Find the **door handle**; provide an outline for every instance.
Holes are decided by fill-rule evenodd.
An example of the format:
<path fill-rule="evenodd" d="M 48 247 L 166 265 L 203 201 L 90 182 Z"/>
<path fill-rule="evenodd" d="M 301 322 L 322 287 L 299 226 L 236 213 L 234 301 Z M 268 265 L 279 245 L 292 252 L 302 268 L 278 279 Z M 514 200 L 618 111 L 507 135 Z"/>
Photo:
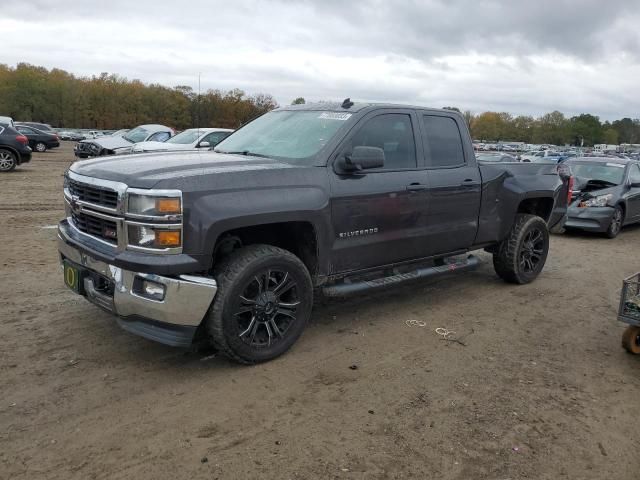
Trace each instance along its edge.
<path fill-rule="evenodd" d="M 465 179 L 461 184 L 461 186 L 466 187 L 470 187 L 477 186 L 478 184 L 475 180 L 471 179 Z"/>
<path fill-rule="evenodd" d="M 411 184 L 406 187 L 406 190 L 410 192 L 420 191 L 425 190 L 429 187 L 428 186 L 424 184 L 420 184 L 416 183 L 415 184 Z"/>

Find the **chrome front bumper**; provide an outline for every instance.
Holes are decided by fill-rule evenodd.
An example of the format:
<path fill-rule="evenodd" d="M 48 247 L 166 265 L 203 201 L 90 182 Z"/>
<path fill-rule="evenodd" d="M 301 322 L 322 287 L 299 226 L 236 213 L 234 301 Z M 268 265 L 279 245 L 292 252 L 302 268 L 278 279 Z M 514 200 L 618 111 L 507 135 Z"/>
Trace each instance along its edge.
<path fill-rule="evenodd" d="M 113 284 L 113 296 L 97 289 L 91 275 L 84 276 L 83 285 L 86 298 L 98 306 L 120 317 L 119 323 L 124 329 L 159 342 L 176 346 L 189 346 L 197 328 L 201 323 L 217 292 L 217 285 L 214 279 L 206 277 L 187 275 L 180 275 L 175 278 L 146 273 L 128 271 L 93 258 L 76 247 L 71 239 L 67 238 L 63 231 L 58 230 L 58 247 L 62 261 L 67 260 L 96 274 Z M 164 286 L 165 291 L 164 300 L 154 300 L 134 291 L 134 281 L 148 280 Z"/>

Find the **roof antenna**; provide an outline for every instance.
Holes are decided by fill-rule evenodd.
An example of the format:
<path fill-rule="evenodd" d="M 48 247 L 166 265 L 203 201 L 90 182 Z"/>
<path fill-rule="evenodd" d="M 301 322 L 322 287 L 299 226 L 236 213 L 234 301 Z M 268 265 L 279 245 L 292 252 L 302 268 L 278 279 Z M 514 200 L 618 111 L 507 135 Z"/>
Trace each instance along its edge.
<path fill-rule="evenodd" d="M 354 101 L 353 103 L 350 98 L 346 98 L 343 102 L 341 106 L 343 108 L 348 109 L 354 105 Z"/>

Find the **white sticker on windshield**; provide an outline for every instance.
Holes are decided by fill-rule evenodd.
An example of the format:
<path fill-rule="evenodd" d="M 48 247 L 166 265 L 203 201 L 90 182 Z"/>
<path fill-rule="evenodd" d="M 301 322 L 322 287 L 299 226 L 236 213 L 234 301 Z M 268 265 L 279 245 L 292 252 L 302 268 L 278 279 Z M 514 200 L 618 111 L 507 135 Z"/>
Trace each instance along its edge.
<path fill-rule="evenodd" d="M 318 118 L 323 119 L 335 120 L 344 121 L 348 120 L 352 115 L 351 113 L 329 112 L 324 112 L 320 114 Z"/>
<path fill-rule="evenodd" d="M 607 163 L 606 165 L 608 166 L 621 168 L 625 168 L 625 165 L 617 163 Z"/>

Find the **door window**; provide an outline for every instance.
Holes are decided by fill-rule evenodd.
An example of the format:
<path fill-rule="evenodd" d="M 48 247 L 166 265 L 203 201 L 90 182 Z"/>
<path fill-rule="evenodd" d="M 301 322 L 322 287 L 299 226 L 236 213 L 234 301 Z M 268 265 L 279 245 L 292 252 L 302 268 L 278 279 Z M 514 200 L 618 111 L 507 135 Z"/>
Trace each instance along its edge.
<path fill-rule="evenodd" d="M 231 132 L 213 132 L 205 136 L 201 142 L 209 142 L 209 143 L 211 147 L 215 146 L 221 141 L 225 138 L 230 135 Z"/>
<path fill-rule="evenodd" d="M 439 167 L 451 167 L 460 166 L 465 163 L 461 136 L 456 121 L 449 117 L 424 115 L 423 119 L 425 128 L 425 157 L 427 166 L 438 168 Z"/>
<path fill-rule="evenodd" d="M 636 165 L 632 165 L 630 170 L 629 179 L 630 183 L 635 184 L 640 183 L 640 166 Z"/>
<path fill-rule="evenodd" d="M 155 132 L 148 140 L 148 141 L 152 141 L 163 142 L 169 139 L 171 137 L 170 136 L 169 132 Z"/>
<path fill-rule="evenodd" d="M 413 129 L 410 114 L 383 114 L 368 120 L 351 139 L 351 149 L 360 146 L 377 147 L 382 149 L 385 154 L 384 170 L 392 170 L 416 168 L 416 150 Z"/>

